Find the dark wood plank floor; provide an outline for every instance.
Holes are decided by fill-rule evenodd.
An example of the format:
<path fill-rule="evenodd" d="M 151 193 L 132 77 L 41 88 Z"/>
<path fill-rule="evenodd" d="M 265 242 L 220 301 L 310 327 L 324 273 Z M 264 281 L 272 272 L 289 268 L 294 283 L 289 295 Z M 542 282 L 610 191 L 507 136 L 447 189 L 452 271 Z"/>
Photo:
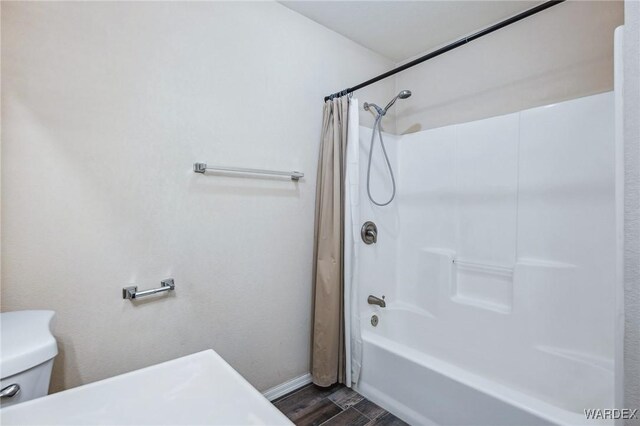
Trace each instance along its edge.
<path fill-rule="evenodd" d="M 328 388 L 323 388 L 310 384 L 292 393 L 273 401 L 274 405 L 298 426 L 337 426 L 342 425 L 365 426 L 399 426 L 408 424 L 383 409 L 356 392 L 342 385 L 338 385 Z"/>

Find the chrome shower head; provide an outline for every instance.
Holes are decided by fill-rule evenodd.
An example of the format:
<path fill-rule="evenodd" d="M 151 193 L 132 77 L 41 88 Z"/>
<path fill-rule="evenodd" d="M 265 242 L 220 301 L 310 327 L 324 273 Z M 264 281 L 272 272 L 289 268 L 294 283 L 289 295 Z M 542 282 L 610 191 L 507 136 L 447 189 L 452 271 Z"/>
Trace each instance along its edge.
<path fill-rule="evenodd" d="M 411 96 L 412 94 L 413 93 L 409 90 L 402 90 L 398 95 L 399 98 L 401 99 L 405 99 Z"/>
<path fill-rule="evenodd" d="M 365 102 L 363 105 L 365 111 L 369 111 L 372 107 L 376 112 L 379 116 L 384 116 L 387 112 L 390 107 L 393 106 L 397 99 L 407 99 L 412 95 L 411 91 L 407 90 L 402 90 L 390 101 L 384 109 L 381 108 L 375 104 Z"/>
<path fill-rule="evenodd" d="M 408 90 L 403 90 L 399 92 L 399 94 L 394 97 L 384 109 L 384 113 L 386 114 L 387 110 L 392 106 L 394 105 L 398 98 L 399 99 L 406 99 L 410 97 L 412 93 Z"/>

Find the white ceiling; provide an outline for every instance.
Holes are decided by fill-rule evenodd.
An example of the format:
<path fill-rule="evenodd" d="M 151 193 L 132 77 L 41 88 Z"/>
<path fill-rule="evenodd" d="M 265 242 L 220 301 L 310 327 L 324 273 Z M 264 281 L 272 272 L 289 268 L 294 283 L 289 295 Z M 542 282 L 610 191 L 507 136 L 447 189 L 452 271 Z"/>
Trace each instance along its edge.
<path fill-rule="evenodd" d="M 400 62 L 448 43 L 541 3 L 541 1 L 455 1 L 280 1 L 283 5 L 348 38 L 396 62 Z"/>

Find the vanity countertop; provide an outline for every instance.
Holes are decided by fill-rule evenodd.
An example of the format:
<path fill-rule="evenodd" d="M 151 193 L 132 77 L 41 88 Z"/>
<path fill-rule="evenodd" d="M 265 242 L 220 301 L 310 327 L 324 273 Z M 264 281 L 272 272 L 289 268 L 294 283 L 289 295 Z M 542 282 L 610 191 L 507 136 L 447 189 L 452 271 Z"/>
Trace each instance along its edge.
<path fill-rule="evenodd" d="M 5 408 L 0 411 L 1 425 L 200 425 L 292 425 L 290 421 L 236 371 L 213 350 L 207 350 L 166 362 Z"/>

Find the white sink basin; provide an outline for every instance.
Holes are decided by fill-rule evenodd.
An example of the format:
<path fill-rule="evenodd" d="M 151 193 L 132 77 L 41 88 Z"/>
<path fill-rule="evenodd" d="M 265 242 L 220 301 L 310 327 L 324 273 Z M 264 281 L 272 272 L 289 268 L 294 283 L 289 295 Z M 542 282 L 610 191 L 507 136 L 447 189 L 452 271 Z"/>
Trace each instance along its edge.
<path fill-rule="evenodd" d="M 3 426 L 14 425 L 136 425 L 291 425 L 292 423 L 213 350 L 208 350 L 160 364 L 1 409 L 0 422 Z"/>

